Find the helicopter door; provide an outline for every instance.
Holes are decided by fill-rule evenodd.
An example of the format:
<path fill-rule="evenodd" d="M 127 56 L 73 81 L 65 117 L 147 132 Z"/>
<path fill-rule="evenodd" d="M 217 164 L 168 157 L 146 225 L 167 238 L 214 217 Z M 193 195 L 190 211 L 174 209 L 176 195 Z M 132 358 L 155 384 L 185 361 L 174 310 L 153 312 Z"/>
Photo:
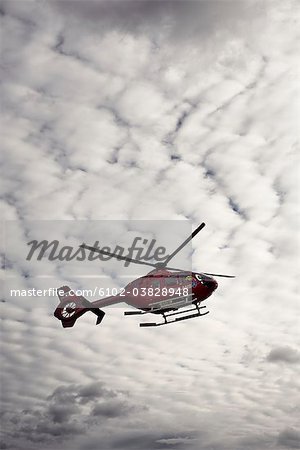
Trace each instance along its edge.
<path fill-rule="evenodd" d="M 144 277 L 140 279 L 139 286 L 140 293 L 143 298 L 147 298 L 152 297 L 151 293 L 152 283 L 153 278 L 151 277 Z"/>
<path fill-rule="evenodd" d="M 165 286 L 167 287 L 171 287 L 175 288 L 177 285 L 177 277 L 172 276 L 165 278 Z"/>
<path fill-rule="evenodd" d="M 153 289 L 153 297 L 160 297 L 161 293 L 161 285 L 160 278 L 153 278 L 150 283 L 150 288 L 152 288 L 151 293 Z"/>
<path fill-rule="evenodd" d="M 151 277 L 145 277 L 143 280 L 143 282 L 142 287 L 146 288 L 147 294 L 146 296 L 151 298 L 152 297 L 160 295 L 160 280 L 159 278 Z"/>

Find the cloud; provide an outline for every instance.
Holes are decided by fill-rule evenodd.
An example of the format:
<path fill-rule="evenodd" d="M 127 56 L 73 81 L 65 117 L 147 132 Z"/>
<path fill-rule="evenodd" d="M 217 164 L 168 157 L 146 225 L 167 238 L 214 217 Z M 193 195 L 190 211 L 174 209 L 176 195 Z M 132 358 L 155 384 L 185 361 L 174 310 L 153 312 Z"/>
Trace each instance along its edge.
<path fill-rule="evenodd" d="M 174 2 L 170 0 L 156 2 L 145 0 L 139 2 L 127 0 L 118 1 L 112 2 L 105 1 L 98 3 L 90 2 L 84 6 L 80 3 L 76 3 L 71 9 L 68 1 L 62 1 L 54 2 L 55 7 L 65 14 L 82 19 L 86 23 L 100 22 L 103 32 L 116 27 L 123 33 L 146 34 L 157 37 L 158 42 L 160 37 L 165 35 L 176 42 L 204 37 L 213 33 L 219 28 L 239 27 L 241 21 L 246 21 L 247 14 L 263 13 L 263 6 L 258 7 L 254 2 L 237 2 L 233 1 L 208 3 L 201 1 Z"/>
<path fill-rule="evenodd" d="M 57 444 L 62 440 L 73 438 L 77 435 L 83 436 L 87 432 L 89 427 L 98 426 L 98 417 L 101 417 L 101 426 L 104 427 L 104 420 L 114 419 L 118 417 L 125 418 L 132 413 L 136 411 L 136 406 L 132 405 L 126 393 L 119 391 L 114 391 L 106 388 L 102 383 L 97 382 L 94 382 L 83 385 L 62 385 L 56 388 L 52 394 L 48 396 L 47 401 L 44 405 L 33 409 L 27 409 L 22 411 L 21 415 L 15 412 L 3 412 L 2 419 L 8 432 L 8 442 L 11 441 L 13 446 L 16 437 L 22 442 L 21 447 L 27 442 L 38 443 L 40 445 Z"/>
<path fill-rule="evenodd" d="M 93 416 L 98 416 L 110 418 L 121 416 L 130 412 L 131 408 L 126 404 L 119 400 L 115 400 L 102 404 L 96 404 L 92 411 Z"/>
<path fill-rule="evenodd" d="M 300 355 L 299 351 L 293 348 L 286 346 L 281 347 L 273 348 L 267 356 L 267 361 L 272 362 L 279 363 L 281 362 L 289 364 L 295 364 L 300 362 Z"/>
<path fill-rule="evenodd" d="M 189 444 L 194 444 L 194 440 L 187 437 L 181 437 L 177 435 L 161 435 L 157 432 L 153 432 L 147 434 L 135 433 L 135 435 L 129 436 L 125 436 L 120 439 L 113 444 L 113 448 L 120 449 L 146 449 L 172 449 L 189 448 Z"/>
<path fill-rule="evenodd" d="M 285 447 L 283 448 L 294 449 L 299 449 L 300 447 L 300 433 L 294 429 L 286 429 L 281 432 L 280 433 L 278 437 L 278 445 Z"/>

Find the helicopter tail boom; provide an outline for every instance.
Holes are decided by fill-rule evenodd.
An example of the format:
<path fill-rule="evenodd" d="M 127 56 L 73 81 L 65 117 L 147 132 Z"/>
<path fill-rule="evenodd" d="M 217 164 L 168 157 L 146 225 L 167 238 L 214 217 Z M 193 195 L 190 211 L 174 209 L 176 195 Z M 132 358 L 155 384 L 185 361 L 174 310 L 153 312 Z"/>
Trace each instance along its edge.
<path fill-rule="evenodd" d="M 56 309 L 54 315 L 57 319 L 61 321 L 63 327 L 66 328 L 73 327 L 77 319 L 82 316 L 85 312 L 90 311 L 97 316 L 96 325 L 100 324 L 105 314 L 105 312 L 98 308 L 82 296 L 78 296 L 67 286 L 63 286 L 58 289 L 58 296 L 60 300 L 60 303 Z"/>

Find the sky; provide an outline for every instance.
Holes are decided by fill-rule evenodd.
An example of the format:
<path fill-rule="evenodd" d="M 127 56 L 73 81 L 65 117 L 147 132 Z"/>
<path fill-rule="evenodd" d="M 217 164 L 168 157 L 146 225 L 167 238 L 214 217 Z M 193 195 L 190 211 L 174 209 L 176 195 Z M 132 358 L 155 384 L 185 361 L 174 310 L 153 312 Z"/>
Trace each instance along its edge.
<path fill-rule="evenodd" d="M 236 279 L 219 279 L 219 288 L 206 303 L 211 313 L 202 318 L 155 329 L 140 329 L 138 317 L 123 317 L 123 308 L 109 308 L 99 328 L 88 314 L 79 319 L 74 328 L 65 330 L 52 315 L 59 301 L 50 295 L 38 303 L 28 299 L 10 297 L 3 288 L 1 307 L 1 412 L 2 438 L 0 449 L 27 450 L 143 450 L 283 450 L 300 448 L 299 323 L 298 277 L 299 255 L 299 66 L 299 3 L 293 0 L 149 1 L 10 1 L 0 1 L 1 31 L 1 151 L 1 238 L 2 281 L 20 288 L 47 286 L 59 287 L 70 280 L 59 263 L 32 263 L 29 270 L 19 249 L 27 243 L 30 225 L 37 235 L 60 229 L 60 236 L 75 235 L 78 241 L 86 239 L 85 231 L 75 233 L 76 226 L 95 221 L 187 221 L 194 230 L 203 221 L 207 225 L 193 241 L 192 267 L 196 271 L 235 274 Z M 84 289 L 102 280 L 82 278 L 76 283 Z M 49 274 L 49 281 L 39 278 L 40 268 Z M 96 268 L 102 276 L 106 269 L 99 264 Z"/>

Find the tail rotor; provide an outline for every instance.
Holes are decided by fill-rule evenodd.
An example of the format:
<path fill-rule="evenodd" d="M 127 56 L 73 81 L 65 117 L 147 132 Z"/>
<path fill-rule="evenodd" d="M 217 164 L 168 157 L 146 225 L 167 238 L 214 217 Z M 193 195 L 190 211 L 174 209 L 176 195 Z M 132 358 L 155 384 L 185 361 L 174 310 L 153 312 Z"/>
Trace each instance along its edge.
<path fill-rule="evenodd" d="M 81 316 L 88 311 L 90 311 L 97 316 L 96 325 L 100 324 L 105 315 L 105 312 L 98 308 L 95 308 L 91 302 L 90 302 L 82 296 L 77 296 L 68 286 L 64 286 L 58 289 L 58 296 L 60 300 L 60 303 L 56 309 L 54 315 L 57 319 L 61 321 L 63 327 L 66 328 L 73 327 L 77 319 Z"/>

